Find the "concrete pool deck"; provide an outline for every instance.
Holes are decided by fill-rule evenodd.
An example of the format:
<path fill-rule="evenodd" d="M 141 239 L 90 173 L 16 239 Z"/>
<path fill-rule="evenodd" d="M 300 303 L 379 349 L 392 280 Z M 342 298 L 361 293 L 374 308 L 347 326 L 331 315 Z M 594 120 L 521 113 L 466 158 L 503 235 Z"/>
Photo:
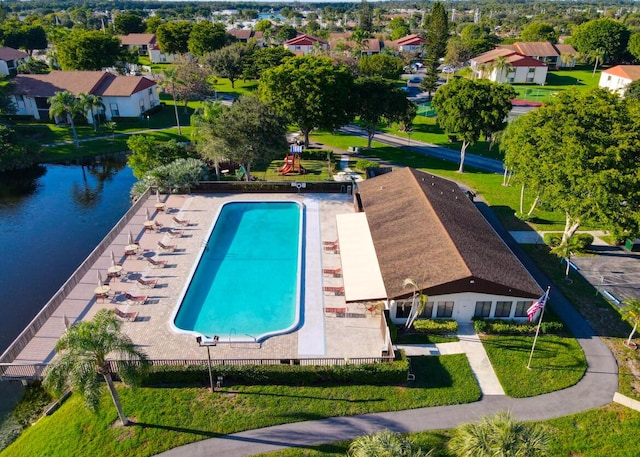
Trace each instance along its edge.
<path fill-rule="evenodd" d="M 218 359 L 290 359 L 315 357 L 338 358 L 380 357 L 383 344 L 380 315 L 367 313 L 363 304 L 345 304 L 344 296 L 323 294 L 323 286 L 341 287 L 341 277 L 323 275 L 323 268 L 340 268 L 340 255 L 323 249 L 322 240 L 335 240 L 337 235 L 335 218 L 337 214 L 353 212 L 352 196 L 343 194 L 192 194 L 163 196 L 165 211 L 155 212 L 156 200 L 154 196 L 147 200 L 79 282 L 70 292 L 54 313 L 14 360 L 13 364 L 29 364 L 48 363 L 55 354 L 55 343 L 65 329 L 65 321 L 71 323 L 92 318 L 98 310 L 106 308 L 139 313 L 136 321 L 123 323 L 123 331 L 154 360 L 206 360 L 206 350 L 197 344 L 194 336 L 176 333 L 170 329 L 169 321 L 191 271 L 197 261 L 219 206 L 226 201 L 260 200 L 294 200 L 305 204 L 304 324 L 300 329 L 289 334 L 269 338 L 261 343 L 230 343 L 223 341 L 211 349 L 212 357 Z M 123 270 L 122 275 L 107 282 L 112 295 L 103 301 L 94 297 L 100 271 L 103 280 L 107 280 L 107 269 L 112 265 L 111 251 Z M 129 243 L 129 231 L 141 247 L 137 255 L 125 256 L 125 248 Z M 145 304 L 135 305 L 127 303 L 125 293 L 149 296 Z M 163 227 L 160 231 L 144 229 L 147 211 L 152 221 L 158 221 Z M 155 279 L 159 283 L 152 289 L 140 287 L 136 278 Z M 165 268 L 152 268 L 147 258 L 167 261 Z M 344 317 L 325 312 L 325 308 L 348 309 Z M 165 252 L 158 248 L 158 242 L 177 246 L 173 252 Z M 184 233 L 179 237 L 171 237 L 167 230 L 170 226 Z M 188 226 L 178 226 L 173 217 L 190 220 Z M 255 312 L 259 312 L 260 297 L 256 297 Z M 240 287 L 252 278 L 239 278 Z M 277 280 L 277 273 L 264 272 Z"/>

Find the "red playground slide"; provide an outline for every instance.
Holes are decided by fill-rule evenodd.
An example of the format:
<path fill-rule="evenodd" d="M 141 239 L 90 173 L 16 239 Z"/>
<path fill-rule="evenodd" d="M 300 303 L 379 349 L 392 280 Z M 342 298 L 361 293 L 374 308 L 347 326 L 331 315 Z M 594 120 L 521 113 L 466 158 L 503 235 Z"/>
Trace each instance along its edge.
<path fill-rule="evenodd" d="M 293 172 L 293 165 L 290 163 L 286 163 L 286 164 L 279 168 L 278 171 L 283 175 Z"/>

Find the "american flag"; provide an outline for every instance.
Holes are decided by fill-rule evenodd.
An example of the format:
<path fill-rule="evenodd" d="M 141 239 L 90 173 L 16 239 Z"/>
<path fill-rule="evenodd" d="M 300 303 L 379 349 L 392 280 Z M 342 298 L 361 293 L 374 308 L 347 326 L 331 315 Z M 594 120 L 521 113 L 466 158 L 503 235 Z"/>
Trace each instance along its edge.
<path fill-rule="evenodd" d="M 527 309 L 527 314 L 529 322 L 532 322 L 537 312 L 545 307 L 546 302 L 548 298 L 549 290 L 547 290 L 542 296 Z"/>

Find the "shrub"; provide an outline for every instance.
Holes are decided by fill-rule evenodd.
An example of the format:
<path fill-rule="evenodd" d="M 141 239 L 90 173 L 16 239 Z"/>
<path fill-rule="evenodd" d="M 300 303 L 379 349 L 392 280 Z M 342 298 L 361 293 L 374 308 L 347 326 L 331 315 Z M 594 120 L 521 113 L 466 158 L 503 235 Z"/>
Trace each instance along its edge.
<path fill-rule="evenodd" d="M 456 334 L 458 327 L 457 321 L 450 319 L 419 319 L 414 322 L 413 327 L 415 333 L 426 333 L 443 335 L 446 334 Z"/>
<path fill-rule="evenodd" d="M 474 327 L 476 332 L 480 333 L 502 335 L 521 335 L 534 334 L 536 331 L 537 324 L 527 321 L 523 322 L 511 320 L 490 319 L 474 318 Z M 543 321 L 541 325 L 541 332 L 544 334 L 560 334 L 565 332 L 564 326 L 561 322 L 555 321 Z"/>
<path fill-rule="evenodd" d="M 327 385 L 346 384 L 379 385 L 400 385 L 406 382 L 409 365 L 407 359 L 402 352 L 397 352 L 395 361 L 386 363 L 382 362 L 378 363 L 334 365 L 325 366 L 307 365 L 296 365 L 297 359 L 283 359 L 279 365 L 245 365 L 241 366 L 225 365 L 213 365 L 212 370 L 214 378 L 222 375 L 226 383 L 230 381 L 236 384 L 253 385 L 271 384 L 276 385 Z M 205 362 L 200 365 L 178 366 L 165 366 L 153 367 L 147 376 L 143 384 L 152 386 L 167 385 L 208 385 L 208 369 Z"/>
<path fill-rule="evenodd" d="M 329 155 L 330 160 L 333 160 L 334 155 L 332 150 L 322 149 L 304 149 L 302 154 L 302 158 L 306 160 L 327 160 L 327 155 Z"/>
<path fill-rule="evenodd" d="M 575 244 L 575 250 L 578 252 L 583 252 L 593 243 L 594 239 L 593 235 L 586 233 L 579 233 L 575 234 L 571 237 L 571 241 Z M 544 240 L 546 244 L 553 248 L 559 246 L 562 238 L 562 234 L 558 233 L 549 233 L 544 235 Z"/>
<path fill-rule="evenodd" d="M 362 159 L 358 159 L 354 167 L 357 171 L 364 172 L 365 172 L 367 168 L 377 168 L 380 166 L 378 162 L 370 161 L 372 160 Z"/>

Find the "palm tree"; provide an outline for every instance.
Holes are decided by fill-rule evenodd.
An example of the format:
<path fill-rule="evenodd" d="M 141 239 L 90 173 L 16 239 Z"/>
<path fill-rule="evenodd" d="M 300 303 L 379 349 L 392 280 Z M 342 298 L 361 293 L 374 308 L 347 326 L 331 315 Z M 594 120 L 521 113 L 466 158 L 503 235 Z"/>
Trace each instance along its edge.
<path fill-rule="evenodd" d="M 70 124 L 72 131 L 75 146 L 79 148 L 79 144 L 74 122 L 74 117 L 82 112 L 82 108 L 74 94 L 68 91 L 64 91 L 62 92 L 58 92 L 53 96 L 48 98 L 47 101 L 50 104 L 49 113 L 50 118 L 55 119 L 55 117 L 66 117 L 67 122 Z"/>
<path fill-rule="evenodd" d="M 176 84 L 180 84 L 181 82 L 178 77 L 176 69 L 166 69 L 163 71 L 164 75 L 161 84 L 166 90 L 169 90 L 173 98 L 175 115 L 178 130 L 178 134 L 182 135 L 181 134 L 181 130 L 178 112 L 176 96 Z"/>
<path fill-rule="evenodd" d="M 432 450 L 426 453 L 414 445 L 411 440 L 399 434 L 387 430 L 383 430 L 374 434 L 365 435 L 355 439 L 350 445 L 347 454 L 350 457 L 427 457 L 432 454 Z"/>
<path fill-rule="evenodd" d="M 89 111 L 91 115 L 92 124 L 93 124 L 94 131 L 97 131 L 99 121 L 98 116 L 94 115 L 94 109 L 104 108 L 104 105 L 100 96 L 89 94 L 80 93 L 78 96 L 79 102 L 84 112 Z"/>
<path fill-rule="evenodd" d="M 557 246 L 551 249 L 551 252 L 562 259 L 565 259 L 566 263 L 565 278 L 567 278 L 569 273 L 570 267 L 570 261 L 572 256 L 574 252 L 580 250 L 581 246 L 576 237 L 571 237 L 563 243 L 562 242 Z"/>
<path fill-rule="evenodd" d="M 635 333 L 640 322 L 640 299 L 635 298 L 633 299 L 629 299 L 622 301 L 626 306 L 620 309 L 622 315 L 625 320 L 630 323 L 633 327 L 629 336 L 625 344 L 630 347 L 632 346 L 632 339 Z"/>
<path fill-rule="evenodd" d="M 486 416 L 478 422 L 462 424 L 454 430 L 448 445 L 453 454 L 460 457 L 545 457 L 550 455 L 550 439 L 545 430 L 539 425 L 533 424 L 529 425 L 516 420 L 514 416 L 508 412 L 502 411 L 492 416 Z"/>
<path fill-rule="evenodd" d="M 493 61 L 492 65 L 492 69 L 496 70 L 497 74 L 497 82 L 499 83 L 503 82 L 502 77 L 503 73 L 508 75 L 509 71 L 513 69 L 513 67 L 510 63 L 505 56 L 499 56 Z"/>
<path fill-rule="evenodd" d="M 408 286 L 412 286 L 414 291 L 412 299 L 412 304 L 411 311 L 409 317 L 406 322 L 405 328 L 409 329 L 415 320 L 424 310 L 426 306 L 428 297 L 425 294 L 421 293 L 417 282 L 410 278 L 406 278 L 403 282 L 403 288 Z"/>
<path fill-rule="evenodd" d="M 114 311 L 103 309 L 98 312 L 92 320 L 78 323 L 69 328 L 56 343 L 57 356 L 49 366 L 45 374 L 44 386 L 58 395 L 70 388 L 83 394 L 86 406 L 94 411 L 99 407 L 101 386 L 97 374 L 104 378 L 122 424 L 127 426 L 129 422 L 123 412 L 119 398 L 113 382 L 111 364 L 107 358 L 110 354 L 119 358 L 116 362 L 118 376 L 128 385 L 136 382 L 148 364 L 147 356 L 143 351 L 136 347 L 128 336 L 120 332 L 121 323 L 115 316 Z"/>
<path fill-rule="evenodd" d="M 218 102 L 205 101 L 201 109 L 191 117 L 191 124 L 193 128 L 191 134 L 192 139 L 195 143 L 197 152 L 204 158 L 212 161 L 215 169 L 217 180 L 220 181 L 220 168 L 219 163 L 224 158 L 212 128 L 217 119 L 222 113 L 225 106 Z"/>

